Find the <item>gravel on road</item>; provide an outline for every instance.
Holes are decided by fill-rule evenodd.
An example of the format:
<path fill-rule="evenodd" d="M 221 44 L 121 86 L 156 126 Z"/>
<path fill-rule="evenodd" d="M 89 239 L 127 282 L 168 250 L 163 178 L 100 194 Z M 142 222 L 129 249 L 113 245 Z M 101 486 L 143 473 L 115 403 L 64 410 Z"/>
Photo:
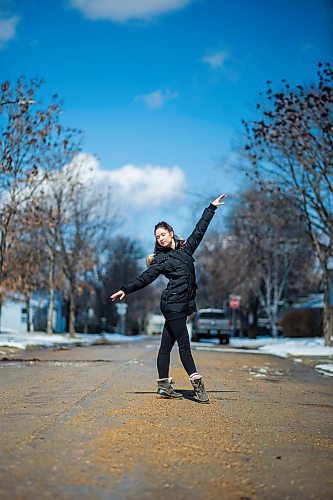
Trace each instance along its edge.
<path fill-rule="evenodd" d="M 309 367 L 295 364 L 288 360 L 262 355 L 229 352 L 194 351 L 199 370 L 205 375 L 205 382 L 211 401 L 210 405 L 202 405 L 194 401 L 188 378 L 180 365 L 177 352 L 173 352 L 171 374 L 176 381 L 175 388 L 184 394 L 182 400 L 166 400 L 155 397 L 157 344 L 153 341 L 132 345 L 83 347 L 22 353 L 18 359 L 0 362 L 1 414 L 0 499 L 6 499 L 156 499 L 290 499 L 330 498 L 332 491 L 332 427 L 333 389 L 332 380 L 316 373 Z"/>

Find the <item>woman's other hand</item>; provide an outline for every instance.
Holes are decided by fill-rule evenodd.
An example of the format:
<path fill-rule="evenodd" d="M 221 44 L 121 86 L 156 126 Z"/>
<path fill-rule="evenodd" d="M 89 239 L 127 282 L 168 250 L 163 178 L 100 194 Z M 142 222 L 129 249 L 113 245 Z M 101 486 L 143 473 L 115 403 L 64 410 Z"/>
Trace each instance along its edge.
<path fill-rule="evenodd" d="M 125 293 L 121 290 L 119 290 L 119 291 L 110 296 L 110 298 L 112 301 L 113 302 L 118 299 L 121 301 L 125 296 Z"/>
<path fill-rule="evenodd" d="M 224 205 L 224 202 L 220 201 L 223 199 L 228 195 L 225 194 L 221 194 L 216 200 L 212 202 L 212 205 L 216 206 L 216 207 Z"/>

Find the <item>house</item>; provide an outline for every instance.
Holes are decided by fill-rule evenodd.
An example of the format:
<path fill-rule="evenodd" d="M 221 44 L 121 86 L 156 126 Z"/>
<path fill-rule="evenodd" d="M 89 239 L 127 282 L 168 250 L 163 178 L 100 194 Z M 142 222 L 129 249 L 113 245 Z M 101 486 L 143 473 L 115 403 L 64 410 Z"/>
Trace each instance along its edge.
<path fill-rule="evenodd" d="M 7 330 L 21 332 L 27 332 L 27 312 L 25 300 L 19 293 L 9 298 L 5 299 L 1 308 L 1 325 L 0 330 Z M 49 299 L 47 292 L 38 291 L 32 294 L 30 302 L 30 331 L 46 331 L 47 327 L 47 314 Z M 54 332 L 60 333 L 66 331 L 66 313 L 64 301 L 60 293 L 56 291 L 54 303 L 53 326 Z"/>

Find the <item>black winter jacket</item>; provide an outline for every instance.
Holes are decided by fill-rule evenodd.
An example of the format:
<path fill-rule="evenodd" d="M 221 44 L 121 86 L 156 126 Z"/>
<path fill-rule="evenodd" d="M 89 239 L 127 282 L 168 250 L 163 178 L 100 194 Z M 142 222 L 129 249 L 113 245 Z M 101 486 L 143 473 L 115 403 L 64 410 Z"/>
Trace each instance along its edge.
<path fill-rule="evenodd" d="M 121 286 L 121 290 L 127 295 L 145 287 L 154 281 L 161 274 L 168 278 L 169 282 L 161 297 L 160 307 L 162 313 L 167 320 L 171 319 L 175 319 L 186 316 L 197 310 L 195 300 L 197 286 L 195 276 L 194 261 L 193 254 L 200 243 L 217 208 L 211 204 L 204 211 L 194 230 L 181 248 L 178 241 L 175 250 L 169 247 L 161 247 L 157 244 L 155 248 L 156 253 L 152 265 L 137 278 L 125 285 Z"/>

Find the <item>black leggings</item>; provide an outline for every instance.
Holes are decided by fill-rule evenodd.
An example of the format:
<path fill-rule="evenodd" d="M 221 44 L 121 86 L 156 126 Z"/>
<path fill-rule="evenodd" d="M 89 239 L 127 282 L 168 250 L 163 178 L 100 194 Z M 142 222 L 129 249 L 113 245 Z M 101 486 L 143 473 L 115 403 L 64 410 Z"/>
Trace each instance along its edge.
<path fill-rule="evenodd" d="M 170 353 L 176 341 L 178 343 L 180 359 L 188 375 L 190 375 L 196 372 L 196 367 L 191 353 L 190 344 L 186 323 L 186 317 L 185 317 L 173 320 L 166 320 L 162 334 L 161 343 L 157 359 L 157 365 L 159 377 L 160 379 L 169 377 Z"/>

